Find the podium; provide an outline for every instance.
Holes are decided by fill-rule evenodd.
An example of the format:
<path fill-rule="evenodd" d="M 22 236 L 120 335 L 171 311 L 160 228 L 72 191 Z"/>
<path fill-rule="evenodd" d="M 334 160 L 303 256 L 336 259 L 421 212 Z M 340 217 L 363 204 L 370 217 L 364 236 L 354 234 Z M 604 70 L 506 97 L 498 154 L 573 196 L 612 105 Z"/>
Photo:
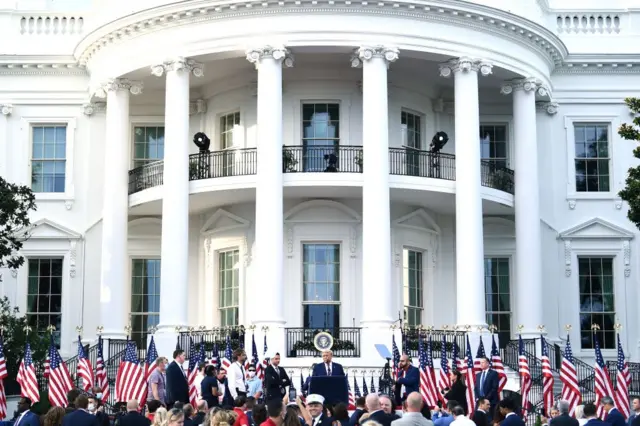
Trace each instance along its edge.
<path fill-rule="evenodd" d="M 309 394 L 317 394 L 322 395 L 325 399 L 325 404 L 330 405 L 334 405 L 340 403 L 348 404 L 348 385 L 346 376 L 312 376 L 310 380 L 309 389 Z"/>

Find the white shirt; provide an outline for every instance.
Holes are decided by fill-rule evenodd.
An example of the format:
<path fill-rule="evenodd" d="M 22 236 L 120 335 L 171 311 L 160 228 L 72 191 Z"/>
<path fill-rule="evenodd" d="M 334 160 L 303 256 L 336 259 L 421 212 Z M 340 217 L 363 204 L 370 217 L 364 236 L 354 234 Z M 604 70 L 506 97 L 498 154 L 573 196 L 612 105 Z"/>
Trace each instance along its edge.
<path fill-rule="evenodd" d="M 451 425 L 456 426 L 475 426 L 475 423 L 467 417 L 460 415 L 462 416 L 457 416 L 453 422 L 452 421 Z"/>
<path fill-rule="evenodd" d="M 25 410 L 20 416 L 15 423 L 15 426 L 21 425 L 20 424 L 21 422 L 24 417 L 30 410 Z"/>
<path fill-rule="evenodd" d="M 236 389 L 238 389 L 242 392 L 246 392 L 246 387 L 245 378 L 243 374 L 241 366 L 238 362 L 233 362 L 227 371 L 227 380 L 229 389 L 231 396 L 235 399 L 238 395 Z"/>
<path fill-rule="evenodd" d="M 201 382 L 203 381 L 204 377 L 204 375 L 200 373 L 199 372 L 194 380 L 194 384 L 196 392 L 196 396 L 198 400 L 199 399 L 201 398 Z"/>
<path fill-rule="evenodd" d="M 330 363 L 324 363 L 325 371 L 327 374 L 328 376 L 329 374 L 329 368 L 331 371 L 331 376 L 333 373 L 333 366 L 332 362 L 328 362 Z"/>

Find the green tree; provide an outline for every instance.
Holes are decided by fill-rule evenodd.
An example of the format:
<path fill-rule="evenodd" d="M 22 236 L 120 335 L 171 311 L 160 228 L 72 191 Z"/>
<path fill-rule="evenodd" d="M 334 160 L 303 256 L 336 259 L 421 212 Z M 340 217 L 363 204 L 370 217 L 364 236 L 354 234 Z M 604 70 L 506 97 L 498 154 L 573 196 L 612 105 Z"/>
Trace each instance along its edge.
<path fill-rule="evenodd" d="M 620 197 L 629 204 L 628 219 L 640 229 L 640 166 L 629 168 L 625 188 L 618 193 Z M 618 130 L 618 134 L 624 139 L 640 142 L 640 132 L 637 127 L 640 127 L 640 98 L 626 98 L 625 102 L 629 108 L 636 116 L 632 121 L 632 125 L 626 124 L 622 124 Z M 640 146 L 637 146 L 633 152 L 634 157 L 640 159 Z"/>

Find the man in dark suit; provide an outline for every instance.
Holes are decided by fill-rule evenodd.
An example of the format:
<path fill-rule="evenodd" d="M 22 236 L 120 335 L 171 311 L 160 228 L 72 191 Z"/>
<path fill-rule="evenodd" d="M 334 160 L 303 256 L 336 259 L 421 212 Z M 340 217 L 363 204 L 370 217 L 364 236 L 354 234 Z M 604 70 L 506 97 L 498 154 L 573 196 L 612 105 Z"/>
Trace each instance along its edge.
<path fill-rule="evenodd" d="M 168 408 L 171 408 L 176 402 L 180 402 L 184 404 L 189 403 L 189 391 L 187 377 L 182 366 L 185 361 L 185 352 L 180 349 L 176 349 L 173 354 L 173 361 L 168 366 L 166 370 L 166 396 L 165 396 Z"/>
<path fill-rule="evenodd" d="M 631 409 L 631 414 L 627 422 L 628 426 L 631 426 L 636 417 L 640 416 L 640 398 L 636 397 L 635 396 L 632 400 Z"/>
<path fill-rule="evenodd" d="M 608 426 L 608 424 L 600 420 L 597 416 L 597 407 L 592 403 L 586 403 L 583 408 L 583 413 L 587 421 L 584 426 Z"/>
<path fill-rule="evenodd" d="M 127 402 L 127 414 L 121 417 L 119 421 L 119 426 L 149 426 L 151 423 L 151 421 L 139 412 L 139 405 L 137 400 L 131 400 Z"/>
<path fill-rule="evenodd" d="M 349 426 L 355 426 L 360 423 L 360 419 L 366 410 L 366 403 L 364 397 L 358 397 L 355 402 L 356 409 L 351 416 L 349 420 Z"/>
<path fill-rule="evenodd" d="M 207 402 L 204 400 L 198 400 L 197 412 L 193 418 L 193 424 L 197 425 L 201 425 L 204 421 L 204 418 L 208 410 Z"/>
<path fill-rule="evenodd" d="M 380 399 L 378 395 L 369 393 L 366 398 L 366 405 L 369 415 L 369 417 L 360 424 L 364 425 L 370 421 L 374 421 L 379 423 L 383 426 L 390 426 L 392 421 L 396 419 L 392 418 L 393 417 L 385 413 L 380 403 Z"/>
<path fill-rule="evenodd" d="M 505 398 L 499 402 L 498 407 L 502 416 L 504 416 L 504 420 L 500 424 L 500 426 L 525 426 L 525 424 L 521 417 L 520 417 L 515 413 L 516 405 L 514 401 L 510 398 Z"/>
<path fill-rule="evenodd" d="M 25 397 L 21 397 L 18 403 L 17 417 L 15 421 L 14 426 L 40 426 L 39 416 L 31 411 L 30 412 L 32 402 L 29 398 Z"/>
<path fill-rule="evenodd" d="M 326 350 L 322 352 L 323 363 L 318 363 L 313 369 L 312 376 L 344 376 L 345 374 L 342 365 L 334 362 L 332 362 L 332 350 Z"/>
<path fill-rule="evenodd" d="M 492 422 L 489 416 L 490 407 L 490 403 L 487 398 L 480 397 L 477 401 L 476 406 L 476 410 L 473 414 L 472 421 L 478 426 L 490 426 Z"/>
<path fill-rule="evenodd" d="M 265 370 L 264 383 L 266 394 L 265 401 L 270 401 L 276 399 L 282 400 L 286 393 L 286 387 L 290 386 L 291 382 L 284 368 L 279 368 L 280 358 L 279 352 L 270 358 L 270 362 Z"/>
<path fill-rule="evenodd" d="M 475 395 L 477 398 L 481 397 L 489 400 L 491 407 L 489 413 L 492 418 L 494 411 L 499 399 L 498 391 L 499 383 L 499 377 L 497 372 L 490 368 L 490 361 L 486 358 L 482 358 L 480 361 L 481 372 L 476 375 L 475 388 Z"/>
<path fill-rule="evenodd" d="M 399 366 L 399 377 L 396 381 L 395 391 L 396 401 L 396 405 L 400 406 L 410 393 L 419 392 L 420 376 L 419 369 L 413 366 L 411 358 L 407 354 L 403 354 L 400 359 L 398 366 Z"/>
<path fill-rule="evenodd" d="M 564 400 L 559 400 L 557 404 L 559 415 L 551 419 L 548 426 L 579 426 L 578 420 L 574 418 L 570 415 L 570 405 L 568 401 Z"/>
<path fill-rule="evenodd" d="M 609 396 L 606 396 L 601 399 L 601 403 L 604 409 L 605 414 L 605 422 L 612 426 L 626 426 L 626 419 L 619 411 L 615 406 L 613 399 Z"/>
<path fill-rule="evenodd" d="M 76 408 L 76 410 L 70 413 L 66 414 L 63 418 L 62 426 L 98 426 L 99 424 L 98 418 L 87 411 L 89 401 L 87 395 L 79 395 L 76 399 L 74 404 Z"/>

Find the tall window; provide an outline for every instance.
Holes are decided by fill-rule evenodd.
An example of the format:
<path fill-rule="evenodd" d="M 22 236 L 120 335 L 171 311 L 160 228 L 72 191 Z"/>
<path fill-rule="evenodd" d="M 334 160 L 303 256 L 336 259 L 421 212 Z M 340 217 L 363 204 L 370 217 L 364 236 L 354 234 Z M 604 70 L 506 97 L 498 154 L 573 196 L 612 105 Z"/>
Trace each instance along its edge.
<path fill-rule="evenodd" d="M 616 348 L 615 335 L 615 312 L 613 276 L 613 258 L 579 257 L 578 262 L 579 270 L 580 314 L 580 321 L 581 343 L 583 349 L 590 349 L 594 348 L 592 328 L 592 324 L 597 324 L 601 329 L 596 333 L 600 344 L 602 348 L 612 349 Z"/>
<path fill-rule="evenodd" d="M 62 290 L 63 260 L 59 258 L 37 258 L 28 260 L 28 284 L 27 307 L 26 315 L 30 326 L 35 330 L 44 332 L 49 325 L 55 326 L 54 339 L 58 347 L 60 346 L 60 333 L 62 310 L 61 296 Z"/>
<path fill-rule="evenodd" d="M 500 342 L 508 342 L 511 338 L 511 314 L 510 291 L 510 281 L 509 258 L 499 258 L 485 258 L 484 266 L 485 280 L 485 299 L 486 317 L 487 323 L 496 327 Z"/>
<path fill-rule="evenodd" d="M 219 298 L 220 322 L 220 326 L 234 326 L 239 325 L 239 250 L 220 251 L 218 255 L 219 279 Z"/>
<path fill-rule="evenodd" d="M 49 126 L 34 126 L 32 129 L 32 182 L 31 186 L 33 191 L 39 193 L 65 193 L 66 147 L 67 126 L 63 125 L 57 126 L 51 125 Z"/>
<path fill-rule="evenodd" d="M 332 244 L 314 243 L 316 244 L 303 244 L 303 320 L 305 328 L 314 329 L 331 329 L 340 325 L 339 315 L 340 293 L 340 244 Z"/>
<path fill-rule="evenodd" d="M 594 124 L 574 124 L 575 156 L 576 192 L 606 192 L 610 191 L 610 177 L 609 164 L 610 160 L 609 151 L 609 125 L 604 123 Z"/>
<path fill-rule="evenodd" d="M 482 159 L 490 162 L 497 167 L 507 167 L 508 159 L 508 154 L 507 125 L 480 125 L 480 132 L 481 156 Z"/>
<path fill-rule="evenodd" d="M 339 103 L 316 103 L 312 104 L 303 104 L 302 108 L 303 146 L 303 171 L 312 172 L 316 171 L 320 172 L 326 170 L 330 165 L 330 156 L 334 155 L 337 156 L 337 148 L 339 144 L 340 125 L 339 127 L 340 107 Z M 339 163 L 334 165 L 339 168 Z"/>
<path fill-rule="evenodd" d="M 423 271 L 422 252 L 408 249 L 403 249 L 403 273 L 404 307 L 404 319 L 407 324 L 411 326 L 416 326 L 422 324 L 423 296 Z"/>
<path fill-rule="evenodd" d="M 136 168 L 151 162 L 161 160 L 164 158 L 164 134 L 165 130 L 164 126 L 136 126 L 134 129 L 134 144 L 133 167 Z"/>
<path fill-rule="evenodd" d="M 421 149 L 421 118 L 419 115 L 404 111 L 401 111 L 402 142 L 403 146 L 415 149 Z"/>
<path fill-rule="evenodd" d="M 136 341 L 138 347 L 143 348 L 147 346 L 146 342 L 149 329 L 150 328 L 159 324 L 160 296 L 161 259 L 133 259 L 131 277 L 132 282 L 131 293 L 131 305 L 132 333 L 131 338 Z"/>
<path fill-rule="evenodd" d="M 240 112 L 236 112 L 227 114 L 220 117 L 220 149 L 224 150 L 227 149 L 232 148 L 237 145 L 237 141 L 234 141 L 234 134 L 236 127 L 240 125 Z"/>

